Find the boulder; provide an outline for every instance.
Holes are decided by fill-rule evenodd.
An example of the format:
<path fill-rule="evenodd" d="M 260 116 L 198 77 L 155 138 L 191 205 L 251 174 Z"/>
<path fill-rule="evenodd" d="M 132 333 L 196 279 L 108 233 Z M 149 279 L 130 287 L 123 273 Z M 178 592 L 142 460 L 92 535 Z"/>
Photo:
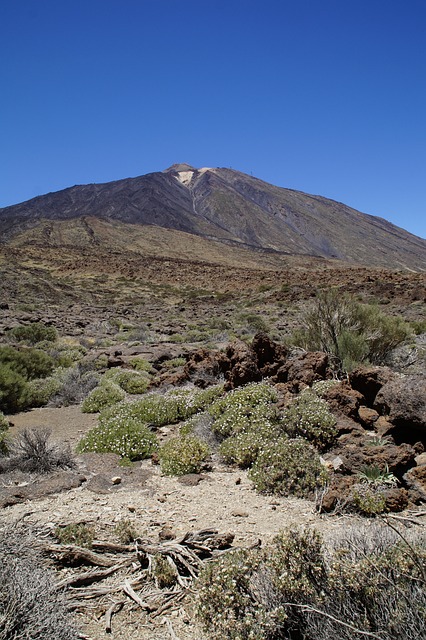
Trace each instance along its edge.
<path fill-rule="evenodd" d="M 394 425 L 421 430 L 426 436 L 426 385 L 424 376 L 406 376 L 408 377 L 390 380 L 383 386 L 377 394 L 374 405 L 378 412 L 386 416 Z"/>
<path fill-rule="evenodd" d="M 372 408 L 377 394 L 384 385 L 395 377 L 395 375 L 388 367 L 372 367 L 360 366 L 352 371 L 349 375 L 349 381 L 352 388 L 364 395 L 366 405 Z"/>
<path fill-rule="evenodd" d="M 338 414 L 354 419 L 358 419 L 358 409 L 364 398 L 358 391 L 352 389 L 348 383 L 343 382 L 340 384 L 333 385 L 323 396 L 329 405 L 332 412 Z"/>
<path fill-rule="evenodd" d="M 278 369 L 276 376 L 277 382 L 296 382 L 311 386 L 314 382 L 325 379 L 327 374 L 328 359 L 328 355 L 322 352 L 306 352 L 289 359 Z"/>
<path fill-rule="evenodd" d="M 286 360 L 288 353 L 288 348 L 273 341 L 267 334 L 260 332 L 255 335 L 251 344 L 251 348 L 256 357 L 257 365 L 264 377 L 273 376 Z"/>
<path fill-rule="evenodd" d="M 228 357 L 224 354 L 217 351 L 202 348 L 191 353 L 181 373 L 175 373 L 174 375 L 179 377 L 179 381 L 175 381 L 174 384 L 181 384 L 185 381 L 190 380 L 197 386 L 204 388 L 217 382 L 218 377 L 222 375 L 230 369 L 231 365 Z"/>
<path fill-rule="evenodd" d="M 251 348 L 242 341 L 238 340 L 229 345 L 226 350 L 226 356 L 229 362 L 229 370 L 225 372 L 226 386 L 227 390 L 235 388 L 251 382 L 258 382 L 263 378 L 257 364 L 257 357 Z"/>
<path fill-rule="evenodd" d="M 362 424 L 368 427 L 373 427 L 375 423 L 379 418 L 379 414 L 373 409 L 364 406 L 360 406 L 358 410 L 358 416 Z"/>
<path fill-rule="evenodd" d="M 404 480 L 411 492 L 415 493 L 419 500 L 426 501 L 426 465 L 420 465 L 409 470 L 404 476 Z"/>

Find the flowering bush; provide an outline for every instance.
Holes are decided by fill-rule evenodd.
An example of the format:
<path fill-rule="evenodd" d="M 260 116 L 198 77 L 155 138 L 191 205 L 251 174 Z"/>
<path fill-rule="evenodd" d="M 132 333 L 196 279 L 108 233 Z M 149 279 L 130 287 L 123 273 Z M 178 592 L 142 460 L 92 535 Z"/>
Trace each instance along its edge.
<path fill-rule="evenodd" d="M 337 385 L 341 384 L 339 380 L 333 379 L 328 380 L 320 380 L 314 383 L 311 388 L 312 392 L 316 394 L 318 397 L 323 398 L 326 393 L 331 389 Z"/>
<path fill-rule="evenodd" d="M 270 386 L 264 383 L 254 383 L 236 389 L 230 392 L 225 396 L 215 401 L 208 409 L 209 413 L 215 419 L 212 428 L 215 434 L 223 438 L 260 427 L 261 429 L 266 423 L 272 425 L 276 418 L 276 410 L 272 403 L 276 402 L 277 398 L 275 390 Z"/>
<path fill-rule="evenodd" d="M 82 438 L 77 446 L 77 452 L 82 453 L 92 452 L 103 453 L 115 453 L 125 458 L 132 460 L 139 460 L 149 457 L 156 448 L 156 437 L 147 426 L 142 424 L 137 419 L 128 418 L 122 419 L 117 419 L 111 418 L 103 421 L 91 430 Z"/>
<path fill-rule="evenodd" d="M 334 441 L 337 435 L 336 424 L 336 419 L 330 411 L 326 402 L 308 389 L 299 394 L 289 407 L 284 412 L 282 418 L 282 425 L 286 433 L 291 437 L 303 437 L 310 441 L 318 448 L 324 449 Z"/>
<path fill-rule="evenodd" d="M 266 419 L 262 421 L 251 423 L 250 428 L 246 431 L 239 432 L 223 441 L 219 447 L 219 451 L 226 463 L 235 464 L 242 468 L 248 468 L 255 462 L 261 450 L 267 443 L 277 439 L 282 435 L 277 427 L 270 420 Z"/>
<path fill-rule="evenodd" d="M 148 387 L 150 380 L 149 374 L 145 372 L 140 372 L 128 370 L 123 370 L 118 368 L 116 369 L 111 369 L 105 373 L 103 378 L 111 380 L 127 393 L 132 395 L 137 394 L 144 394 Z"/>
<path fill-rule="evenodd" d="M 290 530 L 277 536 L 268 547 L 248 550 L 239 549 L 223 555 L 204 566 L 197 583 L 196 612 L 210 639 L 219 640 L 276 640 L 284 638 L 303 638 L 307 640 L 329 640 L 333 638 L 351 640 L 355 637 L 372 636 L 376 638 L 408 640 L 425 636 L 426 593 L 424 583 L 425 541 L 419 534 L 406 542 L 406 531 L 403 539 L 386 527 L 371 527 L 367 530 L 352 530 L 325 545 L 320 535 L 312 530 Z"/>
<path fill-rule="evenodd" d="M 209 448 L 205 443 L 195 436 L 187 435 L 189 436 L 182 436 L 170 439 L 161 448 L 159 452 L 162 471 L 167 475 L 182 475 L 192 473 L 199 473 L 203 462 L 209 454 Z"/>
<path fill-rule="evenodd" d="M 106 407 L 108 407 L 117 403 L 124 399 L 126 393 L 116 384 L 107 380 L 91 391 L 82 404 L 82 412 L 89 413 L 95 413 L 100 411 Z"/>
<path fill-rule="evenodd" d="M 249 476 L 258 491 L 286 496 L 293 495 L 300 497 L 310 497 L 316 488 L 325 485 L 327 474 L 314 447 L 302 438 L 292 439 L 282 437 L 277 441 L 268 443 L 260 452 L 256 461 L 249 472 Z"/>

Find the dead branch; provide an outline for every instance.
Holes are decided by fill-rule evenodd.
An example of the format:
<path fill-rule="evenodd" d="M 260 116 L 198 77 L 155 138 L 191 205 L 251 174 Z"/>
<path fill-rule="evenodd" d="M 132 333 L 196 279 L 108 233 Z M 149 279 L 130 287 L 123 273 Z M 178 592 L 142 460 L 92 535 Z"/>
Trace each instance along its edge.
<path fill-rule="evenodd" d="M 133 589 L 126 578 L 122 587 L 123 591 L 127 595 L 137 604 L 143 609 L 149 612 L 151 611 L 151 605 L 141 599 Z"/>
<path fill-rule="evenodd" d="M 43 551 L 48 553 L 50 557 L 60 564 L 65 565 L 86 564 L 103 567 L 112 567 L 116 562 L 116 558 L 112 558 L 93 552 L 86 548 L 73 545 L 65 545 L 55 544 L 53 545 L 43 545 Z"/>
<path fill-rule="evenodd" d="M 102 580 L 107 577 L 108 577 L 120 569 L 131 564 L 131 560 L 127 560 L 114 565 L 108 569 L 97 571 L 91 571 L 85 572 L 71 576 L 57 583 L 57 588 L 59 589 L 69 587 L 78 587 L 93 583 L 94 582 Z"/>
<path fill-rule="evenodd" d="M 122 601 L 116 602 L 109 608 L 105 614 L 105 629 L 106 633 L 112 633 L 112 616 L 120 611 L 124 605 L 125 601 L 123 599 Z"/>

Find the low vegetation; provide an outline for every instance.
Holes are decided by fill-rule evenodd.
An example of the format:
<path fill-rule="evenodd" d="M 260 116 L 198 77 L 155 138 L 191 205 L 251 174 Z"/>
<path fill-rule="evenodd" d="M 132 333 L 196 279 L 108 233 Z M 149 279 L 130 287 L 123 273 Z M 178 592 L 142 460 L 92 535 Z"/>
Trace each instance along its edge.
<path fill-rule="evenodd" d="M 263 549 L 246 550 L 242 549 L 227 553 L 216 561 L 207 564 L 198 582 L 197 613 L 210 638 L 217 640 L 279 640 L 283 638 L 314 640 L 328 640 L 333 637 L 348 640 L 364 636 L 384 640 L 414 640 L 424 636 L 426 629 L 426 538 L 420 534 L 412 536 L 409 541 L 383 526 L 376 526 L 369 529 L 346 531 L 339 539 L 325 543 L 315 530 L 291 530 L 276 537 L 272 545 Z"/>
<path fill-rule="evenodd" d="M 37 549 L 35 536 L 14 526 L 13 529 L 7 528 L 0 533 L 0 640 L 36 640 L 51 638 L 57 640 L 76 640 L 78 633 L 67 610 L 65 599 L 61 595 L 56 588 L 53 573 L 46 568 Z"/>
<path fill-rule="evenodd" d="M 99 424 L 88 432 L 80 441 L 77 447 L 77 452 L 82 453 L 94 452 L 99 453 L 115 453 L 128 460 L 139 460 L 144 459 L 150 456 L 156 448 L 156 436 L 146 425 L 135 418 L 130 416 L 126 416 L 122 418 L 112 415 L 107 418 L 105 415 Z"/>
<path fill-rule="evenodd" d="M 263 447 L 250 471 L 249 476 L 253 482 L 255 487 L 259 492 L 284 496 L 293 495 L 302 498 L 312 498 L 315 491 L 326 483 L 327 477 L 326 471 L 315 448 L 302 438 L 291 439 L 283 436 L 277 441 L 269 442 Z"/>
<path fill-rule="evenodd" d="M 303 316 L 302 323 L 304 327 L 293 334 L 293 343 L 311 351 L 319 350 L 330 354 L 336 358 L 336 364 L 348 371 L 359 363 L 382 364 L 393 349 L 408 339 L 412 334 L 412 330 L 409 324 L 399 317 L 388 316 L 381 312 L 378 306 L 360 303 L 353 297 L 344 294 L 336 289 L 319 292 L 315 303 Z"/>
<path fill-rule="evenodd" d="M 298 395 L 284 412 L 281 419 L 281 424 L 287 434 L 291 437 L 301 437 L 311 442 L 319 449 L 323 450 L 333 443 L 337 436 L 336 419 L 329 409 L 327 403 L 311 390 L 307 389 Z"/>
<path fill-rule="evenodd" d="M 85 413 L 96 413 L 107 407 L 114 405 L 121 401 L 125 398 L 125 393 L 121 387 L 110 380 L 106 380 L 96 388 L 92 390 L 82 403 L 82 411 Z"/>
<path fill-rule="evenodd" d="M 50 437 L 51 433 L 49 429 L 43 428 L 28 428 L 21 431 L 13 438 L 8 439 L 6 450 L 3 457 L 0 458 L 0 472 L 9 471 L 18 469 L 24 472 L 35 473 L 48 473 L 54 470 L 72 468 L 74 463 L 70 448 L 61 444 L 51 442 Z"/>
<path fill-rule="evenodd" d="M 169 439 L 159 450 L 159 454 L 162 472 L 168 475 L 183 475 L 193 473 L 200 473 L 202 465 L 210 453 L 208 446 L 201 440 L 195 436 L 188 435 Z"/>

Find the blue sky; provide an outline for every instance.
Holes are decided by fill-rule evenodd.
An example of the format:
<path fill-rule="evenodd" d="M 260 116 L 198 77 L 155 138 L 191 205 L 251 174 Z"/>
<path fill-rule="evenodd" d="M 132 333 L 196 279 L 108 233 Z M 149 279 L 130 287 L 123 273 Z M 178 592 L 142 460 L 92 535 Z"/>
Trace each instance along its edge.
<path fill-rule="evenodd" d="M 76 184 L 108 181 L 160 170 L 176 162 L 188 162 L 195 166 L 226 166 L 250 173 L 271 183 L 329 197 L 371 214 L 379 215 L 423 238 L 426 232 L 426 1 L 417 0 L 66 0 L 2 0 L 0 8 L 0 207 Z"/>

